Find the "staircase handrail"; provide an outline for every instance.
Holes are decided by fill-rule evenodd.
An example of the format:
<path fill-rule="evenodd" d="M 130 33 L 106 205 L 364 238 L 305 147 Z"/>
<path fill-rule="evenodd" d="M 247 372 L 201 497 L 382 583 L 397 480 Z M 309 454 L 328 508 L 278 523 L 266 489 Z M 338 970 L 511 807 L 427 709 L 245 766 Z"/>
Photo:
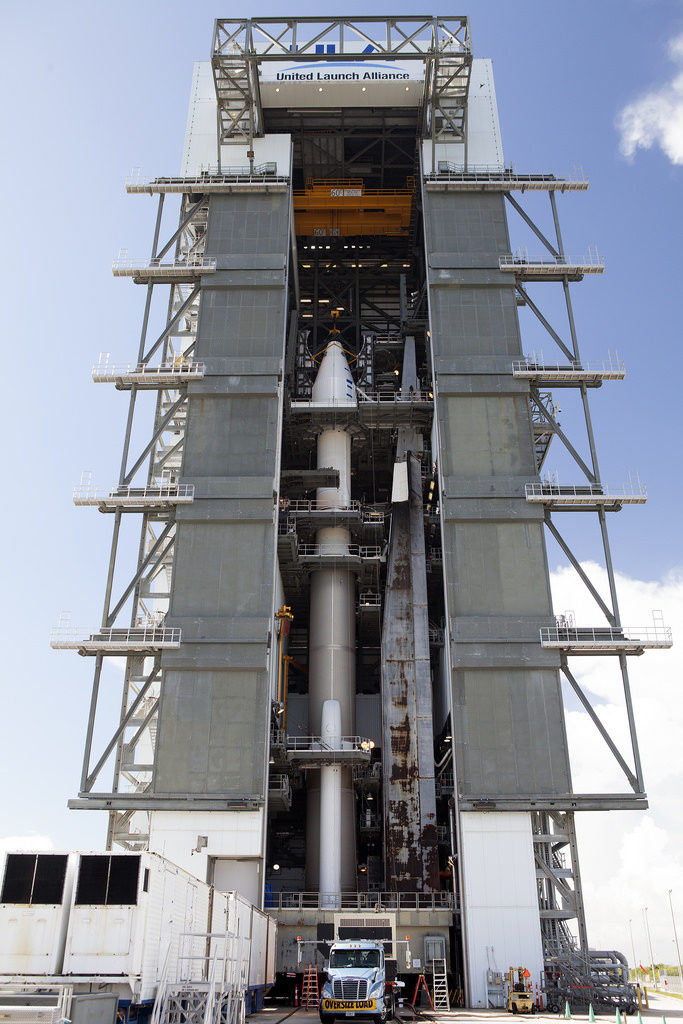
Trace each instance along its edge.
<path fill-rule="evenodd" d="M 218 954 L 218 949 L 214 948 L 208 982 L 208 987 L 204 1015 L 204 1024 L 212 1024 L 215 999 L 216 983 L 216 973 Z"/>
<path fill-rule="evenodd" d="M 151 1017 L 151 1024 L 160 1024 L 162 1008 L 165 1001 L 170 960 L 171 948 L 171 942 L 169 941 L 163 963 L 161 975 L 158 983 L 156 996 Z"/>

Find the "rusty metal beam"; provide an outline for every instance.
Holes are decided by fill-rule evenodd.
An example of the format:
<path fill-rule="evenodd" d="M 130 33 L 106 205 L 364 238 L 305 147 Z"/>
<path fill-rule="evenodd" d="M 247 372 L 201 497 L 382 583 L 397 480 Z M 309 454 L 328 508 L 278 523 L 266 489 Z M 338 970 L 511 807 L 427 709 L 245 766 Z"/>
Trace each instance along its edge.
<path fill-rule="evenodd" d="M 436 820 L 427 592 L 420 462 L 410 453 L 408 457 L 409 501 L 394 504 L 388 557 L 382 642 L 383 787 L 384 791 L 386 886 L 397 891 L 434 891 L 440 888 Z"/>

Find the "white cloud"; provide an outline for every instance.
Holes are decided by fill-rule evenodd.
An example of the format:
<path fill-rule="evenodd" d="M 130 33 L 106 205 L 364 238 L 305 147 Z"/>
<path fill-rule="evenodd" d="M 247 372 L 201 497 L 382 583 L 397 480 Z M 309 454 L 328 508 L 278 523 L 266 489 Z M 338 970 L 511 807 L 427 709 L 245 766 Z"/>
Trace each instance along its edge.
<path fill-rule="evenodd" d="M 620 133 L 620 150 L 627 159 L 632 159 L 639 148 L 648 149 L 657 144 L 673 164 L 683 164 L 683 33 L 673 39 L 669 45 L 669 57 L 681 69 L 669 81 L 659 88 L 652 89 L 622 109 L 618 117 L 617 126 Z"/>
<path fill-rule="evenodd" d="M 13 851 L 49 851 L 54 849 L 54 844 L 51 838 L 47 836 L 35 833 L 27 835 L 19 835 L 0 837 L 0 852 Z"/>
<path fill-rule="evenodd" d="M 642 910 L 647 905 L 655 959 L 675 962 L 673 932 L 667 893 L 671 888 L 679 935 L 683 934 L 683 582 L 683 574 L 674 571 L 660 581 L 642 581 L 617 573 L 617 588 L 622 620 L 627 626 L 652 625 L 652 609 L 662 609 L 665 623 L 674 627 L 674 647 L 668 651 L 654 651 L 627 659 L 644 776 L 650 811 L 587 813 L 577 816 L 580 861 L 590 944 L 595 948 L 618 948 L 633 960 L 629 924 L 631 919 L 637 960 L 645 964 L 649 957 Z M 627 792 L 627 780 L 586 713 L 573 704 L 566 716 L 575 792 Z M 631 763 L 621 677 L 616 658 L 574 658 L 570 666 L 626 760 Z M 556 611 L 573 609 L 578 623 L 596 625 L 606 624 L 575 570 L 563 567 L 550 574 Z M 594 563 L 581 564 L 602 596 L 608 594 L 606 571 Z"/>

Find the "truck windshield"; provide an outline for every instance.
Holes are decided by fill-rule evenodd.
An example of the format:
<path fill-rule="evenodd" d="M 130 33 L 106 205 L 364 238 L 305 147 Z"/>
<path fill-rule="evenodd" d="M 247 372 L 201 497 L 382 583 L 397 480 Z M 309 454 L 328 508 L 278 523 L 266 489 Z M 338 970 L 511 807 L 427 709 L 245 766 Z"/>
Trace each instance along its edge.
<path fill-rule="evenodd" d="M 376 949 L 339 949 L 331 952 L 330 961 L 330 967 L 338 969 L 349 968 L 378 968 L 380 965 L 380 951 Z"/>

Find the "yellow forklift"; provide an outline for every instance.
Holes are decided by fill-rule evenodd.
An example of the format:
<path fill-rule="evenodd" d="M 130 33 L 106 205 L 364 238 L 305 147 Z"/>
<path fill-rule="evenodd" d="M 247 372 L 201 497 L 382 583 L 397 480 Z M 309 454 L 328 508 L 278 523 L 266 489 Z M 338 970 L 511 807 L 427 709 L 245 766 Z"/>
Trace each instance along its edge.
<path fill-rule="evenodd" d="M 527 990 L 525 982 L 530 976 L 529 972 L 523 967 L 514 968 L 510 967 L 508 971 L 508 982 L 507 1011 L 516 1014 L 521 1013 L 534 1014 L 537 1008 L 531 992 Z M 515 982 L 515 972 L 518 976 Z"/>

